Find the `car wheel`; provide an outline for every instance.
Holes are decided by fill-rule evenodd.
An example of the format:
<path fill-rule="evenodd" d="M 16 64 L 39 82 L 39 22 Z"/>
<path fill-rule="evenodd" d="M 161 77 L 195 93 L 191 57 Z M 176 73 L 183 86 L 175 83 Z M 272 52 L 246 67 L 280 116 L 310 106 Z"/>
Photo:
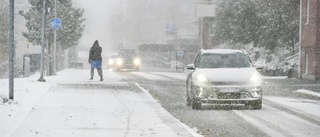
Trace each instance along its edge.
<path fill-rule="evenodd" d="M 188 82 L 187 84 L 186 82 L 186 98 L 187 96 L 186 100 L 187 104 L 186 102 L 187 106 L 191 106 L 191 100 L 189 94 Z"/>
<path fill-rule="evenodd" d="M 198 100 L 194 99 L 192 102 L 192 109 L 197 110 L 201 109 L 201 102 Z"/>
<path fill-rule="evenodd" d="M 251 102 L 250 104 L 252 108 L 252 109 L 257 110 L 261 109 L 262 107 L 262 99 L 259 99 L 259 100 Z"/>

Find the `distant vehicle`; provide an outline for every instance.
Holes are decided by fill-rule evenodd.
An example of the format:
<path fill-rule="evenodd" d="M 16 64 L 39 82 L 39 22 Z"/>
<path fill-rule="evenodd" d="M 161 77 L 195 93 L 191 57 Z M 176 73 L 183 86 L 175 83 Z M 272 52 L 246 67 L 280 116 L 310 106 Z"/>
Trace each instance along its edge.
<path fill-rule="evenodd" d="M 134 49 L 123 49 L 119 52 L 116 66 L 116 70 L 118 71 L 125 70 L 130 70 L 139 71 L 141 63 L 141 61 L 136 52 Z"/>
<path fill-rule="evenodd" d="M 227 105 L 242 104 L 248 106 L 250 106 L 254 109 L 262 109 L 262 94 L 263 92 L 261 86 L 262 81 L 261 76 L 252 63 L 251 60 L 245 51 L 241 50 L 225 49 L 209 49 L 207 50 L 200 50 L 196 56 L 193 64 L 187 65 L 187 69 L 190 71 L 187 77 L 186 83 L 187 95 L 187 105 L 190 106 L 191 105 L 193 109 L 201 109 L 202 105 L 214 105 Z"/>
<path fill-rule="evenodd" d="M 116 62 L 118 58 L 118 55 L 114 54 L 116 55 L 110 55 L 108 58 L 107 66 L 109 70 L 117 69 L 116 68 Z"/>

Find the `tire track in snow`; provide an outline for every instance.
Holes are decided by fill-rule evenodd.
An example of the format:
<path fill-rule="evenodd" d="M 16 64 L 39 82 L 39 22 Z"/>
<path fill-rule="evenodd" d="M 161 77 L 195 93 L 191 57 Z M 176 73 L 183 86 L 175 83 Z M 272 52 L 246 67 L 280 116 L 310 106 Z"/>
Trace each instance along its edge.
<path fill-rule="evenodd" d="M 233 110 L 233 112 L 250 123 L 251 124 L 255 126 L 262 131 L 271 136 L 318 136 L 320 133 L 320 126 L 311 122 L 308 121 L 302 118 L 281 110 L 265 104 L 264 105 L 262 110 L 253 111 L 251 110 Z"/>
<path fill-rule="evenodd" d="M 124 137 L 127 137 L 129 133 L 130 129 L 131 117 L 131 112 L 128 106 L 119 98 L 119 94 L 117 94 L 113 91 L 111 91 L 115 97 L 126 109 L 128 113 L 127 122 L 126 129 L 126 133 L 125 131 Z"/>
<path fill-rule="evenodd" d="M 264 124 L 263 124 L 256 119 L 256 117 L 254 118 L 250 116 L 249 115 L 242 112 L 243 111 L 233 110 L 233 112 L 250 123 L 254 126 L 256 127 L 266 134 L 271 136 L 284 137 L 284 135 L 283 135 L 277 131 L 269 127 L 268 125 Z"/>
<path fill-rule="evenodd" d="M 295 116 L 305 120 L 309 122 L 317 125 L 320 126 L 320 121 L 319 116 L 311 115 L 313 114 L 308 114 L 305 112 L 297 110 L 298 109 L 288 107 L 272 101 L 273 100 L 266 99 L 266 98 L 263 100 L 265 104 L 271 106 L 275 108 L 286 112 L 292 115 L 296 115 Z"/>

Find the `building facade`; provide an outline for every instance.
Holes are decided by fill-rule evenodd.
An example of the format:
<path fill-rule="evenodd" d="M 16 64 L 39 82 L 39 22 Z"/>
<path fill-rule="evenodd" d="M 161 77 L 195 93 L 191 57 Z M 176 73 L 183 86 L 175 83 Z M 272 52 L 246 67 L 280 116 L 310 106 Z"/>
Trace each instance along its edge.
<path fill-rule="evenodd" d="M 302 10 L 301 31 L 301 44 L 300 71 L 301 77 L 304 79 L 319 80 L 320 76 L 320 1 L 316 0 L 301 0 L 302 5 Z"/>
<path fill-rule="evenodd" d="M 195 10 L 197 19 L 198 17 L 198 22 L 197 20 L 199 31 L 198 29 L 199 48 L 202 49 L 208 49 L 213 47 L 214 45 L 214 36 L 212 32 L 214 17 L 215 13 L 215 9 L 214 0 L 196 0 L 196 8 L 195 6 L 196 12 Z"/>

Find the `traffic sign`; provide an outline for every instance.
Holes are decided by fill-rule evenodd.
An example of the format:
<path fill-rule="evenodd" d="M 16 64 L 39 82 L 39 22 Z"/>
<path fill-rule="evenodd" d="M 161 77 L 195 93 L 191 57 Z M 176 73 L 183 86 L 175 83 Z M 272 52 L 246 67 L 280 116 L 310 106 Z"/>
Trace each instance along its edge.
<path fill-rule="evenodd" d="M 184 51 L 183 50 L 179 50 L 178 52 L 177 50 L 177 56 L 183 57 L 182 56 L 184 55 Z"/>
<path fill-rule="evenodd" d="M 62 24 L 60 19 L 59 18 L 55 18 L 50 21 L 50 25 L 52 29 L 57 30 L 61 27 L 61 23 Z"/>
<path fill-rule="evenodd" d="M 168 23 L 167 25 L 166 23 L 166 33 L 169 34 L 175 34 L 177 30 L 176 24 L 172 23 Z"/>

